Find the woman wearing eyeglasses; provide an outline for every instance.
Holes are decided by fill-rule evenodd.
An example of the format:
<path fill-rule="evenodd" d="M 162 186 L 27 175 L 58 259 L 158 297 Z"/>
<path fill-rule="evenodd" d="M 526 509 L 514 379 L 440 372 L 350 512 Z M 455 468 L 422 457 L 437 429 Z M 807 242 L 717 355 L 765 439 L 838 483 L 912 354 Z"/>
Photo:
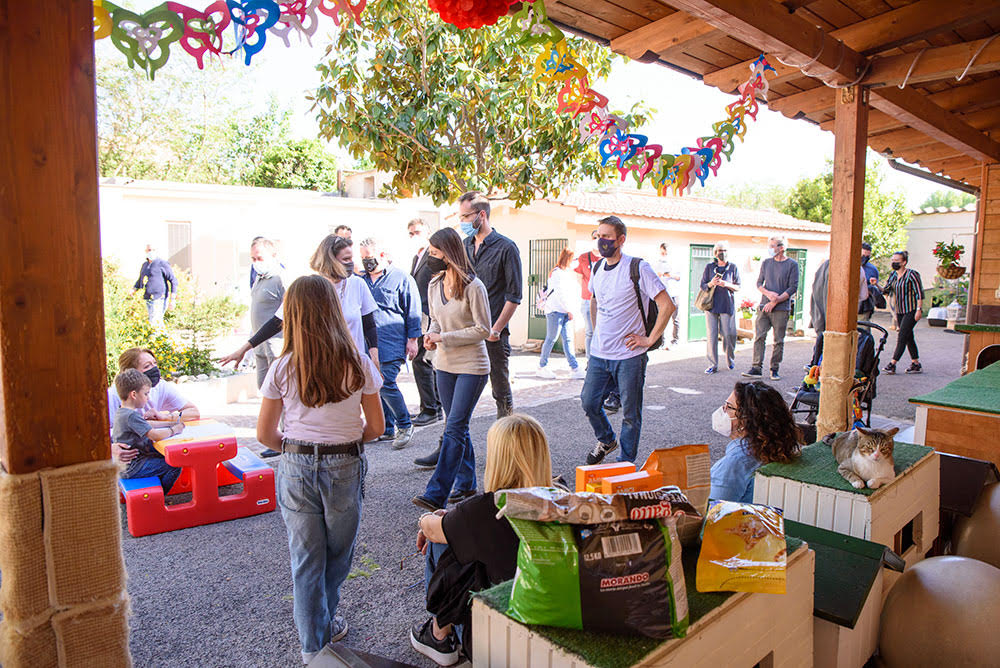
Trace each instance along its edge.
<path fill-rule="evenodd" d="M 763 382 L 738 382 L 723 406 L 719 407 L 712 415 L 712 429 L 729 440 L 725 455 L 712 466 L 710 498 L 717 501 L 724 500 L 752 504 L 755 472 L 761 465 L 772 462 L 789 462 L 798 456 L 800 451 L 799 432 L 790 410 L 780 392 Z"/>

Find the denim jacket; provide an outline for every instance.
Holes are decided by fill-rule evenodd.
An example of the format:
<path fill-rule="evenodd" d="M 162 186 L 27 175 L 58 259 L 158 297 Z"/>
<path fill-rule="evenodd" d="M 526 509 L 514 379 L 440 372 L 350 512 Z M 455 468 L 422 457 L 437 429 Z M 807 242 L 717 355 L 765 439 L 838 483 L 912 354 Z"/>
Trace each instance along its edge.
<path fill-rule="evenodd" d="M 755 458 L 747 451 L 745 439 L 733 439 L 727 446 L 725 455 L 711 467 L 711 482 L 710 499 L 717 501 L 724 500 L 743 503 L 752 503 L 753 499 L 755 471 L 761 466 L 761 462 Z"/>

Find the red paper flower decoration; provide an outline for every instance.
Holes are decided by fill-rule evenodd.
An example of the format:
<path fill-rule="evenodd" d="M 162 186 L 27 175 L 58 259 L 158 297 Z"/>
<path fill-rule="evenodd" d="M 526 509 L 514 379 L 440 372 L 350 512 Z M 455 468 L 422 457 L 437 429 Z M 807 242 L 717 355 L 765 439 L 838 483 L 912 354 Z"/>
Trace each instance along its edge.
<path fill-rule="evenodd" d="M 460 29 L 475 28 L 495 24 L 499 18 L 506 15 L 511 4 L 510 0 L 428 0 L 428 4 L 431 9 L 439 14 L 442 20 L 454 25 Z"/>

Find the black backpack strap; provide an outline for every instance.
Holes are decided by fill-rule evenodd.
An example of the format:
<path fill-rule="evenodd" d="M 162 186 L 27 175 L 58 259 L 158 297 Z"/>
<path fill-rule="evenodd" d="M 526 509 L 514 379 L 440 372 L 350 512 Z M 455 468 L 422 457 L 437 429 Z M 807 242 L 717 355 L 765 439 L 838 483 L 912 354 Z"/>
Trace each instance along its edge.
<path fill-rule="evenodd" d="M 633 257 L 630 262 L 630 274 L 644 326 L 648 333 L 650 325 L 646 311 L 643 306 L 640 284 L 640 264 L 642 259 L 637 257 Z"/>

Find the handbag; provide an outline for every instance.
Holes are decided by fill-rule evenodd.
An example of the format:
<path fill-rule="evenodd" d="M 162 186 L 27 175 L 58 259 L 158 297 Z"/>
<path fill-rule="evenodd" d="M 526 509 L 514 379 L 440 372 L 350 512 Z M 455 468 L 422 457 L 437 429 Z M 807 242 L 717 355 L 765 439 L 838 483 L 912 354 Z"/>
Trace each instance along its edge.
<path fill-rule="evenodd" d="M 706 312 L 712 309 L 714 298 L 714 293 L 716 286 L 712 285 L 707 289 L 700 289 L 695 299 L 695 306 L 699 309 Z"/>

